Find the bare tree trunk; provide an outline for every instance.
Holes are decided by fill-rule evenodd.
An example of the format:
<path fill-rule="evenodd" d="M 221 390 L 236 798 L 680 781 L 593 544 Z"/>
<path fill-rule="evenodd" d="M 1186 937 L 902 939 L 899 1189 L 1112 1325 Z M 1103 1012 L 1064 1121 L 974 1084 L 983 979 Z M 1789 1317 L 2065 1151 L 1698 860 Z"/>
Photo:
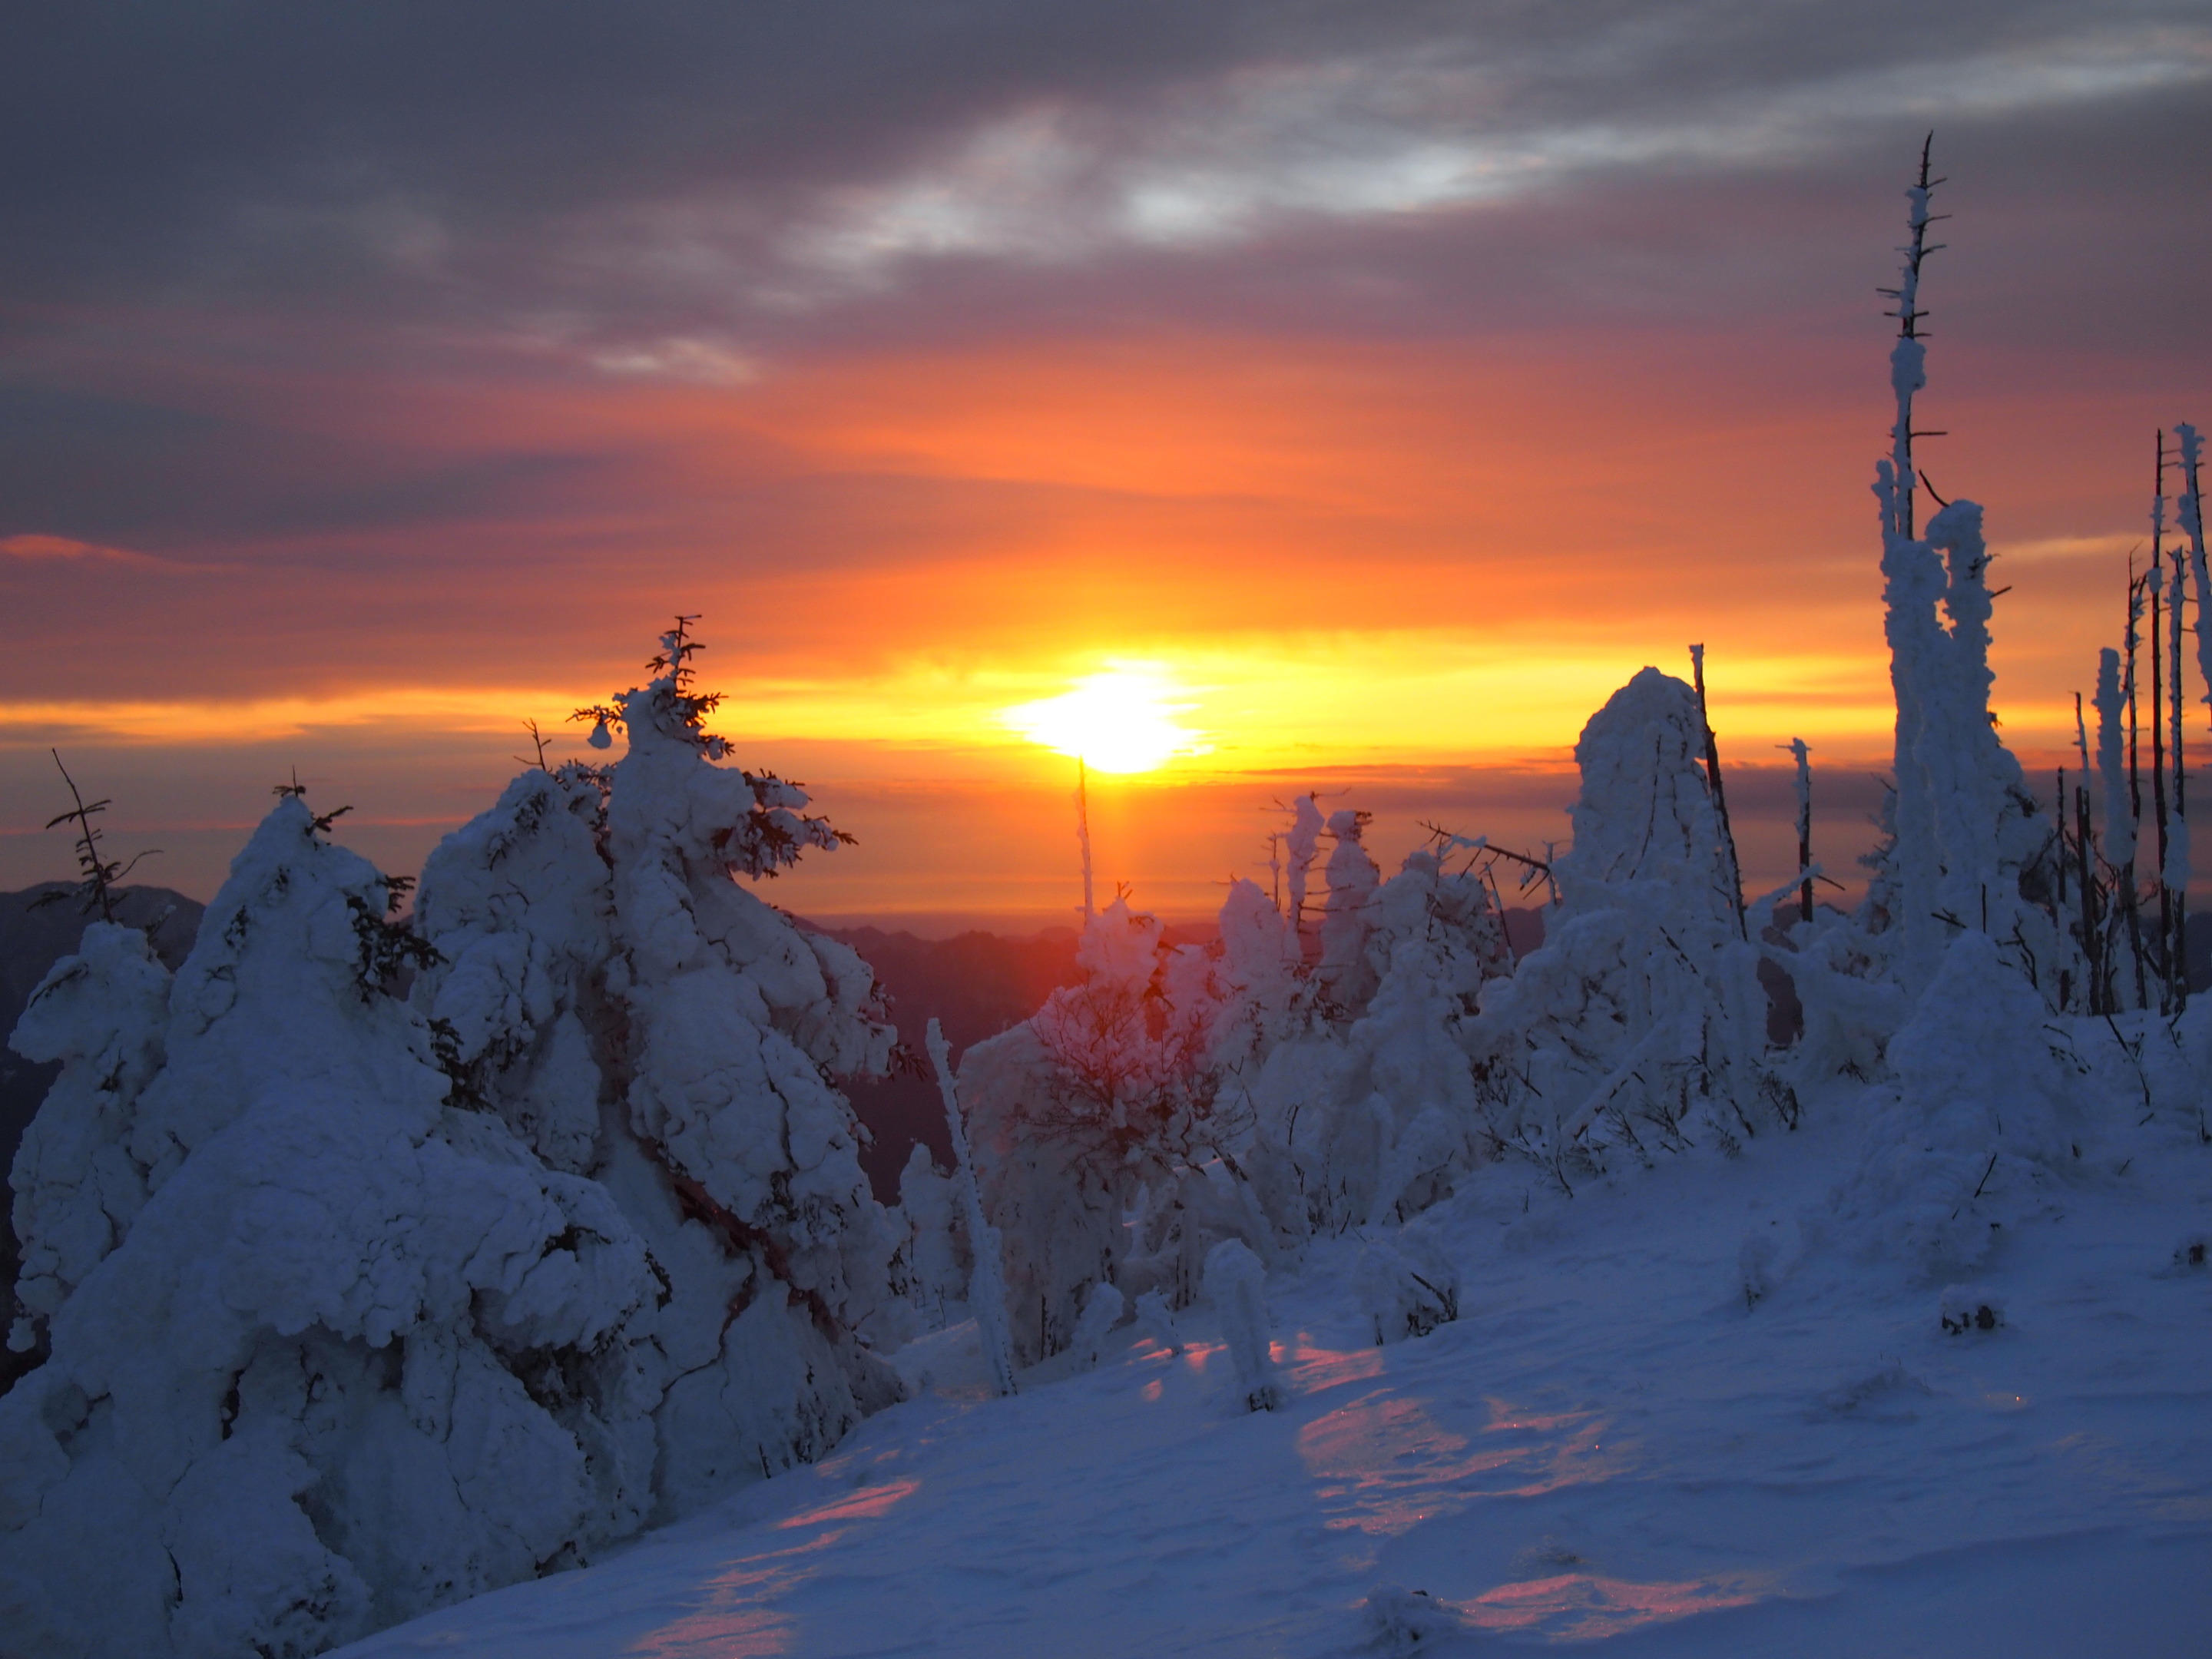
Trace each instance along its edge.
<path fill-rule="evenodd" d="M 1086 926 L 1096 917 L 1091 844 L 1088 822 L 1087 800 L 1087 764 L 1079 755 L 1079 781 L 1076 799 L 1078 816 L 1077 830 L 1082 864 L 1083 910 Z"/>
<path fill-rule="evenodd" d="M 2128 619 L 2125 639 L 2124 681 L 2130 813 L 2138 827 L 2142 820 L 2138 694 L 2136 664 L 2139 641 L 2143 585 L 2135 575 L 2130 558 Z M 2136 1006 L 2148 1007 L 2148 984 L 2143 958 L 2136 858 L 2131 856 L 2120 873 L 2122 915 L 2134 970 Z"/>
<path fill-rule="evenodd" d="M 2162 659 L 2164 571 L 2154 544 L 2153 565 L 2145 580 L 2150 594 L 2151 706 L 2154 817 L 2155 820 L 2159 890 L 2159 935 L 2154 963 L 2161 979 L 2160 1012 L 2170 1012 L 2172 982 L 2172 896 L 2165 880 L 2168 858 L 2168 836 L 2164 738 L 2164 667 Z"/>
<path fill-rule="evenodd" d="M 2091 857 L 2092 831 L 2088 789 L 2081 787 L 2075 790 L 2075 842 L 2081 922 L 2081 942 L 2088 973 L 2087 1012 L 2093 1015 L 2111 1012 L 2111 1002 L 2100 944 L 2101 925 Z"/>
<path fill-rule="evenodd" d="M 1708 718 L 1704 669 L 1705 646 L 1694 643 L 1689 647 L 1693 669 L 1693 684 L 1703 732 L 1708 776 L 1721 832 L 1727 873 L 1739 923 L 1740 935 L 1748 939 L 1738 858 L 1721 776 L 1716 736 Z"/>
<path fill-rule="evenodd" d="M 1793 738 L 1789 746 L 1796 762 L 1796 786 L 1797 806 L 1798 862 L 1801 871 L 1811 870 L 1811 793 L 1808 744 L 1800 738 Z M 1814 919 L 1814 882 L 1808 874 L 1801 884 L 1801 921 L 1809 925 Z"/>

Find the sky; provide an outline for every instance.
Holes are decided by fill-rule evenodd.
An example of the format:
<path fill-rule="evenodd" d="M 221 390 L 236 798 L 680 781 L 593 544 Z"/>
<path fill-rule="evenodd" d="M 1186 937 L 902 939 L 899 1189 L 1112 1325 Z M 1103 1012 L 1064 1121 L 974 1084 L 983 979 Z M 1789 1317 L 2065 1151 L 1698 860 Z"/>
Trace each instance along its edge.
<path fill-rule="evenodd" d="M 1564 838 L 1580 725 L 1633 672 L 1707 646 L 1712 712 L 1754 886 L 1794 868 L 1782 743 L 1813 744 L 1819 852 L 1848 873 L 1891 742 L 1871 475 L 1887 425 L 1885 305 L 1911 164 L 1933 129 L 1947 249 L 1930 261 L 1929 482 L 1985 504 L 1999 586 L 1995 701 L 2007 738 L 2040 777 L 2062 759 L 2147 526 L 2154 430 L 2212 416 L 2204 170 L 2212 125 L 2212 6 L 2203 3 L 1218 3 L 238 4 L 41 8 L 11 21 L 0 82 L 0 882 L 68 873 L 54 748 L 109 811 L 112 849 L 161 848 L 138 872 L 205 898 L 278 782 L 297 775 L 363 853 L 398 871 L 492 799 L 541 724 L 559 757 L 586 753 L 568 712 L 637 682 L 669 617 L 693 612 L 741 760 L 799 778 L 858 843 L 802 867 L 769 896 L 809 915 L 1023 927 L 1073 915 L 1073 765 L 1020 711 L 1086 687 L 1181 750 L 1153 771 L 1091 778 L 1101 887 L 1176 916 L 1210 911 L 1232 875 L 1266 877 L 1267 836 L 1297 793 L 1369 810 L 1386 866 L 1436 824 L 1531 850 Z"/>

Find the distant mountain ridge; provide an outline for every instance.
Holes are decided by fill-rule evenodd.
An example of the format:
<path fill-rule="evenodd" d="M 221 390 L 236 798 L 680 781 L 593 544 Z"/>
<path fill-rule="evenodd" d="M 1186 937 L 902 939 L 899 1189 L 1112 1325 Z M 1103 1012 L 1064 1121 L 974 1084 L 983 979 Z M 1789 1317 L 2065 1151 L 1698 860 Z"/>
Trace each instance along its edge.
<path fill-rule="evenodd" d="M 927 1021 L 937 1017 L 956 1054 L 1030 1017 L 1053 989 L 1078 982 L 1075 931 L 1054 927 L 1026 938 L 1006 938 L 977 930 L 934 940 L 865 926 L 851 929 L 812 928 L 853 947 L 872 967 L 890 1001 L 890 1015 L 908 1049 L 921 1057 Z M 940 1167 L 949 1167 L 952 1155 L 941 1101 L 934 1079 L 917 1066 L 880 1079 L 848 1079 L 841 1084 L 873 1139 L 860 1158 L 879 1201 L 896 1203 L 899 1176 L 915 1143 L 925 1144 Z"/>

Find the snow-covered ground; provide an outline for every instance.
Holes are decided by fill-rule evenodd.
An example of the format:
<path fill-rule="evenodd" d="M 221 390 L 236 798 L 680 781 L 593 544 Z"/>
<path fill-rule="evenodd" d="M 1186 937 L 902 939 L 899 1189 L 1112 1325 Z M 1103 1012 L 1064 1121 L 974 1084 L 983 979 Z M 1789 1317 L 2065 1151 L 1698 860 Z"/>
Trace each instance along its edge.
<path fill-rule="evenodd" d="M 1946 1334 L 1936 1284 L 1911 1285 L 1894 1260 L 1858 1260 L 1824 1199 L 1856 1158 L 1867 1097 L 1845 1088 L 1814 1103 L 1802 1132 L 1763 1133 L 1739 1158 L 1686 1158 L 1559 1197 L 1514 1163 L 1486 1167 L 1431 1214 L 1462 1274 L 1461 1317 L 1425 1337 L 1377 1348 L 1355 1286 L 1356 1239 L 1321 1240 L 1269 1286 L 1287 1405 L 1270 1414 L 1240 1410 L 1204 1304 L 1181 1316 L 1190 1348 L 1178 1358 L 1123 1327 L 1097 1370 L 1070 1375 L 1065 1354 L 1028 1373 L 1018 1397 L 988 1398 L 969 1323 L 926 1338 L 898 1356 L 918 1397 L 871 1418 L 826 1461 L 768 1480 L 591 1567 L 486 1595 L 343 1650 L 352 1659 L 461 1654 L 594 1659 L 599 1656 L 1343 1654 L 1581 1644 L 1630 1655 L 2195 1656 L 2212 1652 L 2212 1267 L 2176 1263 L 2176 1249 L 2212 1230 L 2212 1147 L 2169 1152 L 2120 1173 L 2089 1170 L 2000 1243 L 1978 1279 L 2003 1306 L 2000 1328 Z M 1751 1237 L 1774 1240 L 1768 1293 L 1747 1308 L 1741 1266 Z"/>

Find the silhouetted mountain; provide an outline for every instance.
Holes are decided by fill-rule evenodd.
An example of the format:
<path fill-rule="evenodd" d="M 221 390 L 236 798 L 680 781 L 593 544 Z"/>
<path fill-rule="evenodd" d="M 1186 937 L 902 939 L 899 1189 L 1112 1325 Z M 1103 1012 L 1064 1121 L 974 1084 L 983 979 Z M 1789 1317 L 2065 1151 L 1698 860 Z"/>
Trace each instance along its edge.
<path fill-rule="evenodd" d="M 891 1000 L 891 1018 L 919 1063 L 883 1080 L 848 1079 L 842 1085 L 875 1140 L 860 1156 L 879 1200 L 896 1203 L 899 1173 L 917 1141 L 928 1146 L 940 1166 L 950 1165 L 951 1152 L 941 1100 L 923 1048 L 927 1022 L 939 1018 L 955 1054 L 1030 1017 L 1054 988 L 1076 982 L 1076 932 L 1056 927 L 1027 938 L 1004 938 L 977 930 L 939 941 L 870 927 L 818 930 L 852 946 L 870 963 Z"/>

